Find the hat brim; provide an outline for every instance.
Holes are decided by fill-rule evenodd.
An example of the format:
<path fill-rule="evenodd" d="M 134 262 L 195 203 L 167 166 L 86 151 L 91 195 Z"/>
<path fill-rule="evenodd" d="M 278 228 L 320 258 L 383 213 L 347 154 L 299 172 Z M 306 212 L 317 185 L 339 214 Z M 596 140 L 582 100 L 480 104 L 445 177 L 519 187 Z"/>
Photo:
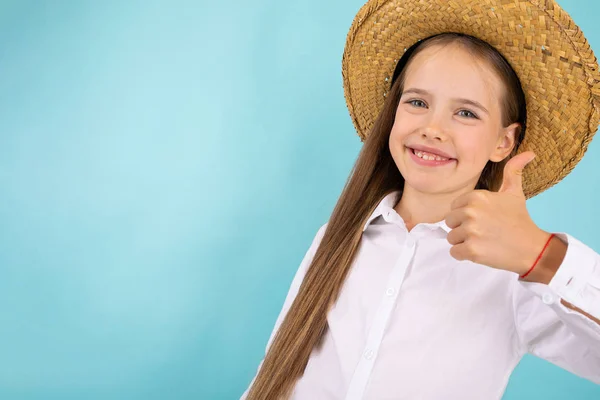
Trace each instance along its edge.
<path fill-rule="evenodd" d="M 598 127 L 600 115 L 600 78 L 597 60 L 584 35 L 568 14 L 552 1 L 519 1 L 439 0 L 435 1 L 403 0 L 369 0 L 355 16 L 347 36 L 342 61 L 344 94 L 352 121 L 362 141 L 366 139 L 383 105 L 397 63 L 406 49 L 421 39 L 444 32 L 464 33 L 484 40 L 501 52 L 517 73 L 524 91 L 527 107 L 527 132 L 518 152 L 533 150 L 537 156 L 527 167 L 523 175 L 523 190 L 528 199 L 561 181 L 582 158 Z"/>

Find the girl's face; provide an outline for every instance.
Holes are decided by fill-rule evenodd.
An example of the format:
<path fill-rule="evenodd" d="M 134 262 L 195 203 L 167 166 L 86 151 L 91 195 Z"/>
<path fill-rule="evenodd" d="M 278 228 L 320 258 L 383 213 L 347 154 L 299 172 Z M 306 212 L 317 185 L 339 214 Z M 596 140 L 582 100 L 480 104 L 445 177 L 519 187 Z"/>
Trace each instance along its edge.
<path fill-rule="evenodd" d="M 500 100 L 504 94 L 503 84 L 491 68 L 457 45 L 434 45 L 423 50 L 413 58 L 407 67 L 403 91 L 396 113 L 389 140 L 390 152 L 407 185 L 419 192 L 426 193 L 461 193 L 475 188 L 482 170 L 489 160 L 497 162 L 507 157 L 512 149 L 519 124 L 515 123 L 502 128 L 502 112 Z M 412 148 L 425 146 L 447 155 L 451 160 L 436 166 L 426 165 L 417 160 Z"/>

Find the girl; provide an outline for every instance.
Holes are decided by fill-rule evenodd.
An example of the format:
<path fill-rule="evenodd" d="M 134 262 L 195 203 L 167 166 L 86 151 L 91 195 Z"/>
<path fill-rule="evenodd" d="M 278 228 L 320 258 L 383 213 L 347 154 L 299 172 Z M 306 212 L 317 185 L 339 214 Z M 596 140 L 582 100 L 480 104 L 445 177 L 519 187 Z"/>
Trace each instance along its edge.
<path fill-rule="evenodd" d="M 581 158 L 598 126 L 600 85 L 597 62 L 586 40 L 564 11 L 551 1 L 394 1 L 370 0 L 359 12 L 350 28 L 343 59 L 344 89 L 349 110 L 364 145 L 350 177 L 328 222 L 318 231 L 295 276 L 268 343 L 266 355 L 243 399 L 501 399 L 512 371 L 525 353 L 533 354 L 600 385 L 600 255 L 567 233 L 549 233 L 536 226 L 526 210 L 526 200 L 564 178 Z"/>

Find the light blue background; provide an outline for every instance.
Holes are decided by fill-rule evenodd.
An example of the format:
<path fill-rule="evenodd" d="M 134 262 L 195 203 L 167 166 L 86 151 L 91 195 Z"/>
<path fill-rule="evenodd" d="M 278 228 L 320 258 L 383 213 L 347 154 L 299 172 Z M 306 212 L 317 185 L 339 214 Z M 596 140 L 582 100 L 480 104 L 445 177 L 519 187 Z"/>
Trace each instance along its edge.
<path fill-rule="evenodd" d="M 0 1 L 0 399 L 237 399 L 252 380 L 295 270 L 319 226 L 327 220 L 361 146 L 345 107 L 341 77 L 341 57 L 348 27 L 363 1 L 352 0 L 285 2 L 271 0 L 223 2 L 166 1 Z M 599 251 L 597 192 L 600 188 L 600 142 L 593 142 L 584 160 L 562 183 L 528 202 L 533 219 L 545 230 L 567 231 Z M 505 399 L 585 399 L 600 398 L 600 388 L 547 362 L 526 355 L 511 378 Z M 591 0 L 560 2 L 582 27 L 593 47 L 600 52 L 600 33 L 595 16 L 600 15 L 600 3 Z"/>

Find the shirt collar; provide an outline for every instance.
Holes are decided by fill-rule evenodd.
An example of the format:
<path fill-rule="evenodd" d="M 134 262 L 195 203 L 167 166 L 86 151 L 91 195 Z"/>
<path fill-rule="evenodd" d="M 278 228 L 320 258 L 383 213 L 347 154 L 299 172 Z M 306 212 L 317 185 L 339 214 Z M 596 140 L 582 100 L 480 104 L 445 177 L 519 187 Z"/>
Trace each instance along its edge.
<path fill-rule="evenodd" d="M 394 208 L 400 198 L 401 192 L 400 190 L 396 190 L 386 195 L 380 202 L 373 212 L 369 217 L 363 228 L 364 233 L 373 220 L 382 215 L 392 212 L 396 213 Z M 451 229 L 447 225 L 444 220 L 434 223 L 423 223 L 423 225 L 431 228 L 438 227 L 442 228 L 446 233 L 449 233 Z"/>

